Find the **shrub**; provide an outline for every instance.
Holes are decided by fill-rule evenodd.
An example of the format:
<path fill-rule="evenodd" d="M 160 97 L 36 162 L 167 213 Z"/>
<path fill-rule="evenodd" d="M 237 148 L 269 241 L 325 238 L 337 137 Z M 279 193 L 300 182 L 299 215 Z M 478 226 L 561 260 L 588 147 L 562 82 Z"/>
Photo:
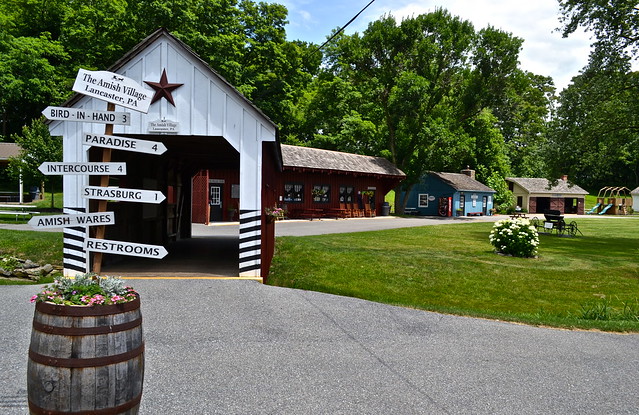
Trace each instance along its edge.
<path fill-rule="evenodd" d="M 495 223 L 489 237 L 490 242 L 495 248 L 496 252 L 519 257 L 532 257 L 536 256 L 539 242 L 538 234 L 536 228 L 530 225 L 528 219 L 512 219 L 502 220 Z"/>

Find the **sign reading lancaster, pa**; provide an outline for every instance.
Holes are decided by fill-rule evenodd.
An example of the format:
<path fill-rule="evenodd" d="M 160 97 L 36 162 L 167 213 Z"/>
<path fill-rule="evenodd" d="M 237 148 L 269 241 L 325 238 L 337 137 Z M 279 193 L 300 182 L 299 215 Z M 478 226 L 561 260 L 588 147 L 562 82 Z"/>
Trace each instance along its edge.
<path fill-rule="evenodd" d="M 83 187 L 81 196 L 86 199 L 111 200 L 148 203 L 158 204 L 165 200 L 164 194 L 160 191 L 144 190 L 123 188 L 92 186 Z"/>
<path fill-rule="evenodd" d="M 46 175 L 126 175 L 126 163 L 122 162 L 49 162 L 43 162 L 38 168 L 39 171 Z"/>
<path fill-rule="evenodd" d="M 49 106 L 41 113 L 49 120 L 54 120 L 71 121 L 95 123 L 102 123 L 122 125 L 130 125 L 131 121 L 130 113 L 122 112 L 85 110 L 83 109 L 75 108 L 55 107 Z"/>
<path fill-rule="evenodd" d="M 73 86 L 73 91 L 134 110 L 144 113 L 147 113 L 152 100 L 153 92 L 145 88 L 132 79 L 123 76 L 118 74 L 106 71 L 90 71 L 83 69 L 79 69 L 75 82 Z"/>
<path fill-rule="evenodd" d="M 161 142 L 121 137 L 116 136 L 95 134 L 87 132 L 83 132 L 83 144 L 87 146 L 105 147 L 114 149 L 160 155 L 164 153 L 167 149 L 165 145 Z"/>
<path fill-rule="evenodd" d="M 167 250 L 162 246 L 158 245 L 151 245 L 110 240 L 89 238 L 85 240 L 84 247 L 86 251 L 90 251 L 116 254 L 161 259 L 168 254 Z"/>
<path fill-rule="evenodd" d="M 64 227 L 87 226 L 110 225 L 115 224 L 115 216 L 114 212 L 102 212 L 98 213 L 78 214 L 47 216 L 34 216 L 29 220 L 28 224 L 34 228 L 55 228 Z"/>

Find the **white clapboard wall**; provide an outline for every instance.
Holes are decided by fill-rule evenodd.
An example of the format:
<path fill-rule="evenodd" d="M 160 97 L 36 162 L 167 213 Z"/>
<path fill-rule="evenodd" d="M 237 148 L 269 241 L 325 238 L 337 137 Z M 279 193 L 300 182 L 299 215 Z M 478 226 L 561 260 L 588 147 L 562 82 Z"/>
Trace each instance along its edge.
<path fill-rule="evenodd" d="M 123 75 L 145 86 L 144 81 L 158 82 L 165 69 L 169 83 L 180 83 L 185 84 L 172 92 L 175 108 L 164 98 L 151 105 L 147 114 L 116 106 L 116 111 L 129 112 L 131 116 L 131 125 L 114 125 L 114 134 L 138 134 L 147 135 L 148 122 L 165 119 L 179 122 L 179 135 L 190 136 L 222 136 L 240 153 L 240 210 L 244 219 L 240 228 L 241 254 L 239 260 L 240 277 L 260 277 L 260 238 L 262 150 L 262 142 L 274 142 L 276 138 L 276 126 L 265 115 L 206 64 L 185 45 L 161 28 L 130 51 L 112 67 L 105 70 Z M 82 131 L 104 134 L 104 125 L 95 123 L 53 121 L 50 125 L 51 134 L 63 137 L 63 162 L 88 162 L 88 147 L 82 146 Z M 65 233 L 65 273 L 70 275 L 87 270 L 87 260 L 80 239 L 87 238 L 80 227 Z M 88 200 L 81 197 L 83 187 L 88 185 L 88 176 L 64 176 L 64 204 L 66 211 L 88 212 Z M 106 111 L 107 102 L 85 96 L 76 95 L 66 106 L 88 110 Z"/>

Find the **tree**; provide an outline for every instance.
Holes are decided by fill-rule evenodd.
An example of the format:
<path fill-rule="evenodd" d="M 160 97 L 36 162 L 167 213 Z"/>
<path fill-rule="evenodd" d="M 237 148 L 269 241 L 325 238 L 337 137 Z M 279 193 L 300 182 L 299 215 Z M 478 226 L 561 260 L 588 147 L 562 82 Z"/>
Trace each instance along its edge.
<path fill-rule="evenodd" d="M 41 119 L 34 119 L 29 126 L 22 127 L 22 134 L 16 134 L 12 135 L 12 139 L 21 147 L 20 155 L 9 160 L 9 169 L 10 175 L 17 179 L 22 179 L 24 183 L 30 186 L 37 186 L 41 187 L 41 193 L 45 192 L 45 183 L 51 192 L 51 207 L 54 207 L 53 194 L 56 186 L 60 187 L 61 179 L 59 176 L 47 176 L 42 174 L 37 168 L 44 162 L 49 162 L 62 161 L 62 140 L 58 137 L 51 137 L 48 128 Z"/>
<path fill-rule="evenodd" d="M 509 173 L 509 165 L 497 111 L 508 106 L 508 93 L 515 94 L 511 79 L 518 73 L 517 59 L 522 40 L 490 27 L 476 32 L 470 22 L 452 16 L 445 10 L 439 9 L 435 12 L 406 19 L 399 23 L 391 16 L 385 16 L 369 25 L 362 35 L 341 35 L 328 47 L 324 73 L 317 78 L 305 101 L 308 124 L 303 130 L 304 139 L 308 144 L 386 157 L 408 175 L 401 189 L 396 189 L 396 195 L 409 190 L 428 170 L 457 171 L 469 164 L 478 168 L 478 177 L 484 180 L 496 173 L 503 177 Z M 401 212 L 407 200 L 396 197 L 396 211 Z"/>

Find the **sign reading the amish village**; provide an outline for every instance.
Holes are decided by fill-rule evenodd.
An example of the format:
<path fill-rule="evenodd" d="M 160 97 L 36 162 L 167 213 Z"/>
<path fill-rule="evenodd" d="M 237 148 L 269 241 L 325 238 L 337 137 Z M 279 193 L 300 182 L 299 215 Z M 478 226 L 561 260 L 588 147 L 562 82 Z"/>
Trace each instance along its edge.
<path fill-rule="evenodd" d="M 78 214 L 46 216 L 34 216 L 29 220 L 28 224 L 34 228 L 55 228 L 64 227 L 87 226 L 110 225 L 115 224 L 115 216 L 114 212 L 102 212 L 98 213 Z"/>
<path fill-rule="evenodd" d="M 145 88 L 134 80 L 112 72 L 104 71 L 90 71 L 83 69 L 79 69 L 72 90 L 79 93 L 144 113 L 147 113 L 152 100 L 153 92 Z"/>
<path fill-rule="evenodd" d="M 46 175 L 126 175 L 126 163 L 122 162 L 110 162 L 106 163 L 100 162 L 44 162 L 39 166 L 38 170 Z"/>
<path fill-rule="evenodd" d="M 179 131 L 179 123 L 174 121 L 160 120 L 155 120 L 157 121 L 152 121 L 148 123 L 148 127 L 147 131 L 150 133 L 154 133 L 177 134 Z"/>
<path fill-rule="evenodd" d="M 162 246 L 158 245 L 151 245 L 118 241 L 102 239 L 86 238 L 84 245 L 85 251 L 90 251 L 115 254 L 161 259 L 168 254 L 167 250 Z"/>
<path fill-rule="evenodd" d="M 131 121 L 130 113 L 122 112 L 85 110 L 77 108 L 54 107 L 49 106 L 41 113 L 49 120 L 74 121 L 80 122 L 99 123 L 104 123 L 122 125 L 130 125 Z"/>
<path fill-rule="evenodd" d="M 159 191 L 109 187 L 93 186 L 86 186 L 83 187 L 81 196 L 86 199 L 110 200 L 119 201 L 139 202 L 146 203 L 158 204 L 165 200 L 164 194 L 160 191 Z"/>
<path fill-rule="evenodd" d="M 137 152 L 160 155 L 164 153 L 167 149 L 163 143 L 159 142 L 129 138 L 115 136 L 103 134 L 103 135 L 84 132 L 83 135 L 83 144 L 87 146 L 92 146 Z"/>

